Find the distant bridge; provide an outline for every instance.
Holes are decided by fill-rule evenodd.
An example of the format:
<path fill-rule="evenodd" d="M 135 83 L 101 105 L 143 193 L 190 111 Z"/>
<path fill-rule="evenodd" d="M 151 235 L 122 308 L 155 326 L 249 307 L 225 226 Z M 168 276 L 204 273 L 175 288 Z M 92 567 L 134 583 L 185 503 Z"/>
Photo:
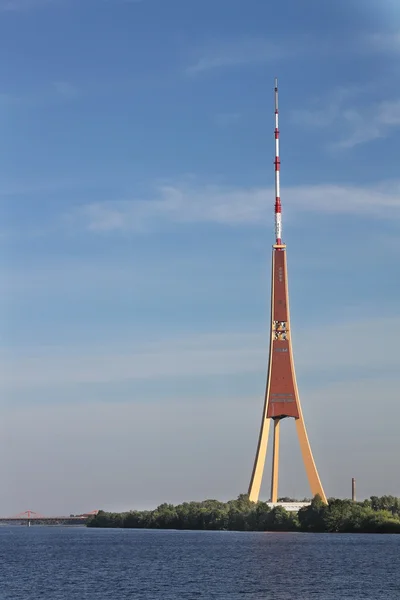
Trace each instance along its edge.
<path fill-rule="evenodd" d="M 44 516 L 32 510 L 27 510 L 27 511 L 8 517 L 0 517 L 0 524 L 23 524 L 29 526 L 33 523 L 38 524 L 56 525 L 63 524 L 86 524 L 89 518 L 96 515 L 100 511 L 96 510 L 79 515 L 61 516 Z"/>

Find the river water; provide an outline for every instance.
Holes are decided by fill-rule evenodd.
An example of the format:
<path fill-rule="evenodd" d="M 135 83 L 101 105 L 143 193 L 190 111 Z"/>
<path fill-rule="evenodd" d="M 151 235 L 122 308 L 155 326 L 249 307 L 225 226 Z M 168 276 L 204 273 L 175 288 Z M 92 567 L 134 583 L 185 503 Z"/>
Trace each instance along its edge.
<path fill-rule="evenodd" d="M 15 527 L 0 527 L 0 600 L 182 600 L 186 599 L 251 600 L 400 600 L 400 535 L 367 535 L 274 533 L 191 532 L 93 529 L 66 527 Z"/>

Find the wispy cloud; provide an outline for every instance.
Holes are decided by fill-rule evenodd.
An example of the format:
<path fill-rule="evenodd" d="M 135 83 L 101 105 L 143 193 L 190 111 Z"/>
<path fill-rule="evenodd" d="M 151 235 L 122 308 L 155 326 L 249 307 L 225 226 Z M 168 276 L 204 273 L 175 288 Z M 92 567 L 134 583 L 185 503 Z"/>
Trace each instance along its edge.
<path fill-rule="evenodd" d="M 384 138 L 388 136 L 394 128 L 400 127 L 400 99 L 392 101 L 383 101 L 376 105 L 365 110 L 349 109 L 344 111 L 343 117 L 350 131 L 347 136 L 335 145 L 343 148 L 352 148 L 360 144 L 366 143 L 380 138 Z"/>
<path fill-rule="evenodd" d="M 47 177 L 46 179 L 28 180 L 14 181 L 0 180 L 0 198 L 8 198 L 10 199 L 15 196 L 31 196 L 37 194 L 45 195 L 62 191 L 79 189 L 86 186 L 93 185 L 93 181 L 89 179 L 75 178 L 64 178 L 66 179 L 51 178 Z"/>
<path fill-rule="evenodd" d="M 384 32 L 378 32 L 364 36 L 363 40 L 364 46 L 369 50 L 375 53 L 380 52 L 392 54 L 400 53 L 400 28 L 398 31 Z"/>
<path fill-rule="evenodd" d="M 313 37 L 299 34 L 284 39 L 279 42 L 271 37 L 241 37 L 230 39 L 210 41 L 197 49 L 192 63 L 187 66 L 186 73 L 192 76 L 206 72 L 221 69 L 268 63 L 272 61 L 276 62 L 289 57 L 297 58 L 301 55 L 307 55 L 332 56 L 343 54 L 356 54 L 360 52 L 397 54 L 400 50 L 400 30 L 393 32 L 378 32 L 353 36 L 342 39 L 339 46 L 334 38 L 315 35 Z"/>
<path fill-rule="evenodd" d="M 41 107 L 50 103 L 61 100 L 68 101 L 76 100 L 80 96 L 81 92 L 77 86 L 71 82 L 64 80 L 60 80 L 43 85 L 35 89 L 30 89 L 17 94 L 10 92 L 0 93 L 0 106 L 7 107 Z"/>
<path fill-rule="evenodd" d="M 371 86 L 352 86 L 350 87 L 337 87 L 331 91 L 327 99 L 316 98 L 313 103 L 311 108 L 303 109 L 299 108 L 291 110 L 291 116 L 294 121 L 302 125 L 308 126 L 323 127 L 331 126 L 340 116 L 344 106 L 361 94 L 369 90 Z"/>
<path fill-rule="evenodd" d="M 297 123 L 308 127 L 310 126 L 343 131 L 343 137 L 330 144 L 330 148 L 351 148 L 381 138 L 387 138 L 394 129 L 400 127 L 400 99 L 386 100 L 359 107 L 350 104 L 349 99 L 363 91 L 355 89 L 353 90 L 338 90 L 333 93 L 331 98 L 324 106 L 311 110 L 307 109 L 292 111 L 292 117 Z"/>
<path fill-rule="evenodd" d="M 275 61 L 285 56 L 287 52 L 280 48 L 273 42 L 265 38 L 253 38 L 243 38 L 216 43 L 212 43 L 198 51 L 198 56 L 195 60 L 186 70 L 188 75 L 196 75 L 207 71 L 214 70 L 226 67 L 233 67 Z"/>
<path fill-rule="evenodd" d="M 1 352 L 0 386 L 4 389 L 19 389 L 34 386 L 53 386 L 83 383 L 106 383 L 159 378 L 175 378 L 217 375 L 264 373 L 267 359 L 266 332 L 258 333 L 243 333 L 206 334 L 183 338 L 172 338 L 153 343 L 141 344 L 129 349 L 116 351 L 104 350 L 98 347 L 90 349 L 37 348 L 22 356 L 11 357 L 8 352 Z M 400 334 L 400 319 L 387 318 L 328 325 L 324 327 L 325 344 L 321 346 L 319 325 L 311 326 L 296 335 L 297 366 L 303 375 L 321 373 L 329 380 L 338 380 L 345 376 L 359 377 L 360 372 L 391 373 L 398 374 L 398 361 L 396 341 Z M 371 342 L 371 330 L 392 332 L 389 337 L 384 336 Z M 356 339 L 359 350 L 356 354 L 351 345 L 342 343 L 344 339 Z"/>
<path fill-rule="evenodd" d="M 104 232 L 130 230 L 135 231 L 146 231 L 169 222 L 178 223 L 217 223 L 231 226 L 264 224 L 270 210 L 270 199 L 273 195 L 273 188 L 227 188 L 212 186 L 193 188 L 178 185 L 161 187 L 157 190 L 153 199 L 147 200 L 139 199 L 92 203 L 79 207 L 71 214 L 65 217 L 70 225 L 77 226 L 93 232 Z M 388 215 L 384 208 L 390 209 L 393 218 L 400 218 L 400 182 L 390 182 L 369 187 L 328 184 L 291 187 L 285 189 L 285 203 L 287 211 L 292 214 L 298 211 L 314 211 L 312 213 L 355 214 L 377 218 Z"/>

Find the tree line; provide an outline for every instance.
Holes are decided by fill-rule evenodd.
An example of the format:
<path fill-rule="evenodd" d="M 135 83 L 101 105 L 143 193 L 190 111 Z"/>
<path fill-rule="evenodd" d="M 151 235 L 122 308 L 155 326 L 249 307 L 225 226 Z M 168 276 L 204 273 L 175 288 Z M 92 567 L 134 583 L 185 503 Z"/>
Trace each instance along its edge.
<path fill-rule="evenodd" d="M 186 502 L 176 506 L 165 503 L 150 511 L 131 511 L 123 513 L 113 513 L 102 511 L 88 521 L 88 527 L 158 529 L 199 530 L 260 531 L 287 531 L 362 533 L 400 533 L 400 499 L 392 496 L 375 497 L 359 502 L 329 498 L 328 504 L 324 504 L 318 495 L 313 498 L 310 505 L 302 508 L 297 512 L 289 512 L 282 506 L 271 507 L 265 502 L 252 503 L 246 495 L 241 495 L 236 499 L 224 503 L 217 500 L 206 500 L 202 502 Z"/>

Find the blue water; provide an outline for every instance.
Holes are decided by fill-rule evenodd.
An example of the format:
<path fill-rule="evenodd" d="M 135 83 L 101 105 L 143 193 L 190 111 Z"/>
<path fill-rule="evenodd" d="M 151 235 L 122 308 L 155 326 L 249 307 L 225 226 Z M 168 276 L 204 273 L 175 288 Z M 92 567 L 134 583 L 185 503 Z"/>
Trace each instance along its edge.
<path fill-rule="evenodd" d="M 0 600 L 154 600 L 214 599 L 225 600 L 400 600 L 400 536 L 269 533 L 191 532 L 127 530 L 100 530 L 80 528 L 37 527 L 0 527 Z"/>

